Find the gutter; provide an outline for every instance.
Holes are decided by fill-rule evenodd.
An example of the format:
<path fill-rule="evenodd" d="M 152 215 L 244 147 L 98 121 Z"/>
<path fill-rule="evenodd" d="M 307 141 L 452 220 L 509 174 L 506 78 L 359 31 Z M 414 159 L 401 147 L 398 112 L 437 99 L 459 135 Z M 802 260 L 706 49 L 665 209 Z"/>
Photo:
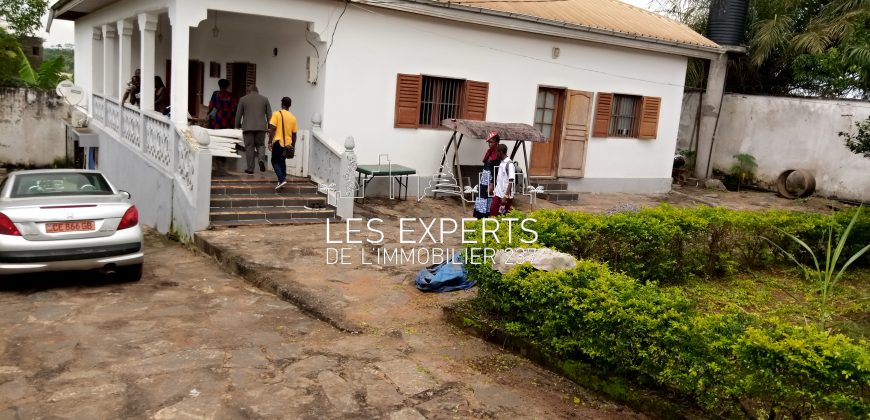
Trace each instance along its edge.
<path fill-rule="evenodd" d="M 682 43 L 639 35 L 633 35 L 623 32 L 551 20 L 543 18 L 464 5 L 426 0 L 403 0 L 399 2 L 386 2 L 382 0 L 348 0 L 354 3 L 431 16 L 451 20 L 553 36 L 565 38 L 599 42 L 631 48 L 642 49 L 705 59 L 713 59 L 726 51 L 721 47 L 716 47 Z M 525 24 L 506 25 L 493 21 L 493 18 L 506 19 Z M 479 16 L 470 16 L 471 12 Z"/>

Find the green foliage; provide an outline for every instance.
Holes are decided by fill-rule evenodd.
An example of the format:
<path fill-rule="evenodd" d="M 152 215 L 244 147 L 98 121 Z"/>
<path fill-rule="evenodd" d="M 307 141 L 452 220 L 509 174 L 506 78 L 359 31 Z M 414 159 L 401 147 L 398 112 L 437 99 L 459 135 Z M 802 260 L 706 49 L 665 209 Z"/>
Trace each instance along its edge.
<path fill-rule="evenodd" d="M 726 89 L 733 92 L 761 94 L 833 97 L 870 97 L 870 8 L 865 0 L 754 0 L 749 3 L 745 35 L 748 55 L 732 57 L 729 67 Z M 700 33 L 705 34 L 711 0 L 656 0 L 652 5 L 654 10 L 686 24 Z M 704 81 L 700 66 L 689 64 L 686 86 L 700 87 Z"/>
<path fill-rule="evenodd" d="M 72 74 L 74 70 L 73 66 L 74 60 L 74 51 L 71 44 L 59 45 L 59 44 L 52 47 L 48 47 L 44 49 L 44 60 L 52 60 L 58 57 L 63 57 L 64 62 L 63 73 Z"/>
<path fill-rule="evenodd" d="M 65 66 L 65 60 L 61 55 L 48 60 L 44 60 L 38 69 L 33 69 L 29 61 L 24 55 L 19 46 L 19 74 L 20 80 L 29 87 L 45 90 L 52 90 L 64 77 L 62 72 Z"/>
<path fill-rule="evenodd" d="M 0 27 L 0 86 L 19 86 L 21 83 L 19 76 L 19 59 L 20 43 L 15 37 L 7 33 Z"/>
<path fill-rule="evenodd" d="M 539 236 L 537 245 L 550 247 L 576 256 L 605 262 L 612 268 L 643 281 L 657 281 L 663 283 L 679 283 L 691 278 L 718 278 L 743 270 L 757 269 L 788 261 L 774 245 L 762 238 L 767 237 L 780 247 L 796 256 L 800 261 L 808 262 L 812 259 L 803 248 L 789 239 L 786 233 L 802 238 L 817 255 L 825 248 L 828 227 L 832 225 L 836 236 L 845 229 L 852 217 L 854 211 L 841 211 L 830 217 L 819 214 L 784 211 L 753 212 L 704 207 L 680 209 L 664 205 L 635 212 L 622 212 L 609 215 L 598 215 L 560 210 L 544 210 L 533 212 L 526 216 L 538 220 L 533 226 Z M 870 243 L 870 217 L 865 213 L 858 217 L 851 235 L 853 242 L 846 245 L 843 252 L 854 254 L 859 248 L 857 244 Z M 854 263 L 863 266 L 870 266 L 870 259 L 865 258 Z M 506 228 L 498 232 L 501 238 L 506 238 Z M 519 232 L 514 232 L 515 240 Z"/>
<path fill-rule="evenodd" d="M 757 168 L 757 164 L 754 156 L 746 153 L 734 154 L 733 156 L 737 161 L 730 169 L 731 175 L 735 177 L 738 181 L 738 191 L 740 185 L 744 185 L 747 181 L 751 181 L 754 179 L 755 173 L 754 173 Z"/>
<path fill-rule="evenodd" d="M 42 25 L 41 20 L 46 11 L 48 4 L 48 0 L 2 0 L 0 3 L 0 19 L 6 22 L 12 34 L 19 37 L 33 35 Z"/>
<path fill-rule="evenodd" d="M 830 311 L 828 303 L 829 296 L 849 266 L 857 260 L 870 249 L 870 244 L 860 249 L 848 258 L 838 270 L 837 266 L 850 234 L 861 212 L 861 207 L 856 212 L 846 229 L 840 235 L 836 246 L 832 249 L 833 239 L 833 222 L 827 229 L 827 243 L 824 254 L 819 256 L 824 256 L 823 265 L 820 265 L 819 259 L 810 246 L 796 236 L 783 232 L 788 238 L 802 247 L 812 257 L 813 267 L 802 264 L 795 255 L 784 250 L 781 251 L 800 267 L 805 274 L 806 279 L 817 284 L 821 290 L 822 318 L 822 329 L 830 318 Z M 780 248 L 775 242 L 769 240 L 775 247 Z"/>
<path fill-rule="evenodd" d="M 469 266 L 469 275 L 479 281 L 478 305 L 500 319 L 510 332 L 533 340 L 566 360 L 584 360 L 644 383 L 692 397 L 713 414 L 730 417 L 764 410 L 773 418 L 789 416 L 795 418 L 834 413 L 864 416 L 870 414 L 870 353 L 866 342 L 856 342 L 844 336 L 821 331 L 812 326 L 800 327 L 788 325 L 776 319 L 765 319 L 739 312 L 701 314 L 680 290 L 659 288 L 655 283 L 641 283 L 624 274 L 616 273 L 599 263 L 581 260 L 574 270 L 559 272 L 540 272 L 523 265 L 502 276 L 485 265 Z"/>
<path fill-rule="evenodd" d="M 838 132 L 839 136 L 843 138 L 848 149 L 856 154 L 860 154 L 867 158 L 870 158 L 870 117 L 864 121 L 860 121 L 855 123 L 857 133 L 853 134 L 849 132 Z"/>

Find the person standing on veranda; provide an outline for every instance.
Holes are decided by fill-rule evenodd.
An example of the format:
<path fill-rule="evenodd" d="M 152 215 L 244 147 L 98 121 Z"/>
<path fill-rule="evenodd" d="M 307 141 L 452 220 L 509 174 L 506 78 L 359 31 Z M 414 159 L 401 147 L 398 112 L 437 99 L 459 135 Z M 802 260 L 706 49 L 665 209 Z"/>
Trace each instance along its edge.
<path fill-rule="evenodd" d="M 295 145 L 298 130 L 296 117 L 289 110 L 292 104 L 291 98 L 284 96 L 281 100 L 281 109 L 273 113 L 269 121 L 270 127 L 270 142 L 268 147 L 271 153 L 271 163 L 278 179 L 278 184 L 275 189 L 279 189 L 286 185 L 287 168 L 286 167 L 286 158 L 291 156 L 285 156 L 285 150 L 289 149 Z"/>
<path fill-rule="evenodd" d="M 235 125 L 242 130 L 245 150 L 247 167 L 244 173 L 253 174 L 255 161 L 259 162 L 260 171 L 265 172 L 265 149 L 264 141 L 266 135 L 269 131 L 268 122 L 272 111 L 267 98 L 259 93 L 257 86 L 250 86 L 248 94 L 239 100 L 235 118 Z"/>

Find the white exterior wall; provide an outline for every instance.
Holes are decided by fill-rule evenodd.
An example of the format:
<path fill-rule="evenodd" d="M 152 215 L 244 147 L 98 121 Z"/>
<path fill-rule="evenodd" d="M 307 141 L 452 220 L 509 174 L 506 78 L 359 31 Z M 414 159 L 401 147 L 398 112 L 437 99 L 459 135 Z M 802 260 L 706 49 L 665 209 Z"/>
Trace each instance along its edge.
<path fill-rule="evenodd" d="M 205 66 L 203 104 L 207 105 L 213 91 L 218 90 L 218 80 L 226 77 L 226 64 L 232 62 L 248 62 L 257 64 L 257 84 L 261 94 L 269 98 L 273 110 L 280 109 L 280 99 L 286 95 L 293 99 L 291 110 L 297 117 L 300 129 L 310 127 L 312 113 L 321 112 L 323 105 L 323 84 L 315 85 L 307 83 L 306 57 L 315 55 L 314 49 L 306 41 L 306 22 L 260 16 L 225 13 L 219 13 L 218 18 L 219 37 L 213 37 L 214 13 L 210 13 L 209 18 L 191 31 L 190 45 L 190 58 L 203 61 Z M 209 77 L 209 64 L 213 60 L 221 65 L 220 79 Z M 273 56 L 273 48 L 278 48 L 278 56 Z"/>
<path fill-rule="evenodd" d="M 733 156 L 739 153 L 748 153 L 755 157 L 758 165 L 757 176 L 764 182 L 773 183 L 781 172 L 788 169 L 804 169 L 815 176 L 817 194 L 856 200 L 870 200 L 870 159 L 853 153 L 846 148 L 838 133 L 842 131 L 854 131 L 854 122 L 870 118 L 870 104 L 863 102 L 738 95 L 731 94 L 725 97 L 714 146 L 712 162 L 714 168 L 726 171 L 735 163 Z"/>
<path fill-rule="evenodd" d="M 351 7 L 339 24 L 328 62 L 323 130 L 334 140 L 353 135 L 357 145 L 355 150 L 361 164 L 376 163 L 380 153 L 389 153 L 393 162 L 415 167 L 420 175 L 428 176 L 437 172 L 441 153 L 451 132 L 435 129 L 393 129 L 397 73 L 422 74 L 489 82 L 488 121 L 532 123 L 538 87 L 542 85 L 595 92 L 608 92 L 661 97 L 662 101 L 657 140 L 590 138 L 586 159 L 585 181 L 601 180 L 597 185 L 571 186 L 578 189 L 639 190 L 661 193 L 670 189 L 670 174 L 680 115 L 686 58 L 520 33 L 374 9 L 370 12 Z M 460 161 L 471 164 L 480 162 L 484 143 L 465 140 Z M 552 59 L 552 47 L 560 47 L 560 58 Z"/>

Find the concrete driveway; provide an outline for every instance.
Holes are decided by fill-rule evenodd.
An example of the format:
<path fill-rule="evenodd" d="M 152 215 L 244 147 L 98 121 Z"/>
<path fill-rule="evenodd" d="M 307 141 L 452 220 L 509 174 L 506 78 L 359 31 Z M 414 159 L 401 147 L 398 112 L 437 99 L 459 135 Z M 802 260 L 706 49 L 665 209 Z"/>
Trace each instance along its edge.
<path fill-rule="evenodd" d="M 480 340 L 468 336 L 437 319 L 416 328 L 348 334 L 306 315 L 294 306 L 220 271 L 214 261 L 179 245 L 149 233 L 145 274 L 141 282 L 118 284 L 93 280 L 93 276 L 61 274 L 4 279 L 0 289 L 0 419 L 63 418 L 77 419 L 126 418 L 185 419 L 290 418 L 380 418 L 403 419 L 436 418 L 643 418 L 630 410 L 595 397 L 563 379 Z"/>

